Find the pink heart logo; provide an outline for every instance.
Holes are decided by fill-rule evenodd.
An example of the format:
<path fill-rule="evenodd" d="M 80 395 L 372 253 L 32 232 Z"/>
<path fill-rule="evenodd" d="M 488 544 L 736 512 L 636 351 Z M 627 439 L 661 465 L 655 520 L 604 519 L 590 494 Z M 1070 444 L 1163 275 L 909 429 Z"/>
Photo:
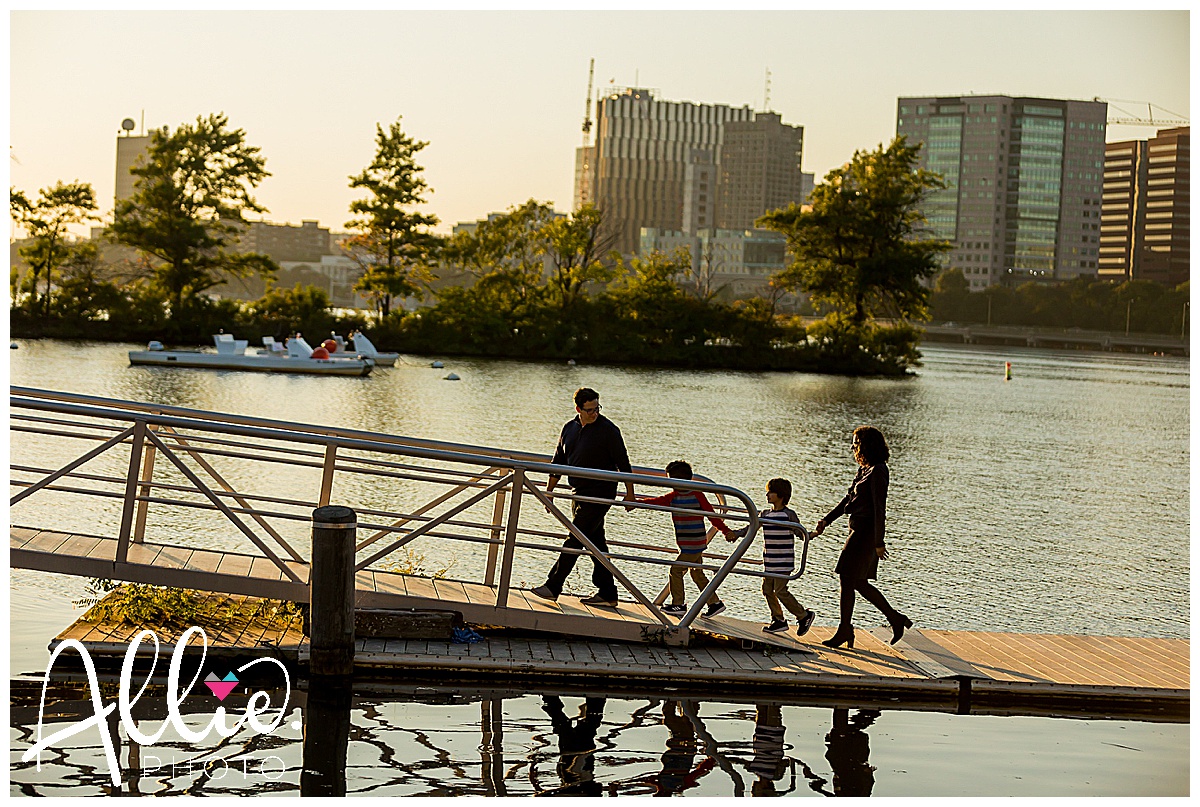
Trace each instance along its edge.
<path fill-rule="evenodd" d="M 217 698 L 222 701 L 239 685 L 239 681 L 234 674 L 231 672 L 226 675 L 224 679 L 218 679 L 215 673 L 210 673 L 207 677 L 204 682 Z"/>

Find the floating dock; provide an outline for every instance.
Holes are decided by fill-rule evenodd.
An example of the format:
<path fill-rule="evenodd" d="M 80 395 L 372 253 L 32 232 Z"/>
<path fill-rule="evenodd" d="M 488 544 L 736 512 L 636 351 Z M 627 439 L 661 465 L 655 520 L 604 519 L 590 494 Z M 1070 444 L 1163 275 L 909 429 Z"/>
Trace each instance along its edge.
<path fill-rule="evenodd" d="M 485 639 L 474 644 L 422 639 L 357 639 L 355 661 L 356 678 L 422 680 L 438 683 L 489 681 L 493 685 L 564 683 L 572 687 L 664 693 L 707 700 L 759 696 L 791 703 L 843 703 L 979 714 L 1063 715 L 1188 722 L 1190 705 L 1189 640 L 910 629 L 897 645 L 890 645 L 890 627 L 857 631 L 855 648 L 830 648 L 819 643 L 833 634 L 833 628 L 816 626 L 800 641 L 791 634 L 763 637 L 760 624 L 723 616 L 696 622 L 698 641 L 687 647 L 586 639 L 476 626 Z M 275 621 L 241 617 L 205 627 L 213 656 L 253 656 L 268 653 L 303 670 L 310 652 L 298 615 Z M 53 640 L 79 639 L 95 658 L 122 657 L 139 628 L 88 622 L 86 615 Z M 212 594 L 205 596 L 229 600 L 228 612 L 249 614 L 253 597 Z M 165 654 L 181 632 L 159 631 Z"/>

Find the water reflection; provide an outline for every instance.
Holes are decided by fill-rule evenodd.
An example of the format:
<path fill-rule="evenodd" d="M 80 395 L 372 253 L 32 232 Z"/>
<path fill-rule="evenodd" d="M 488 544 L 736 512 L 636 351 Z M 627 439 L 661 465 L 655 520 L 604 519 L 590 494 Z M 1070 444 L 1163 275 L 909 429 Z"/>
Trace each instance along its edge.
<path fill-rule="evenodd" d="M 328 682 L 309 682 L 305 692 L 292 693 L 288 703 L 303 707 L 303 735 L 292 729 L 294 710 L 274 734 L 260 735 L 244 730 L 228 739 L 191 743 L 168 731 L 154 746 L 138 747 L 114 719 L 104 725 L 120 750 L 121 788 L 111 787 L 98 731 L 87 731 L 43 755 L 41 770 L 19 758 L 36 740 L 38 685 L 13 688 L 11 793 L 27 795 L 249 795 L 281 792 L 305 795 L 773 796 L 811 792 L 829 796 L 904 795 L 1182 795 L 1188 792 L 1188 726 L 1011 717 L 996 725 L 984 717 L 897 711 L 882 712 L 871 705 L 791 703 L 769 700 L 743 703 L 632 696 L 608 692 L 544 691 L 536 695 L 497 689 L 474 692 L 408 685 L 405 694 L 356 693 Z M 91 703 L 77 699 L 83 692 L 64 686 L 53 688 L 43 736 L 90 716 Z M 148 698 L 135 709 L 141 731 L 153 735 L 164 718 L 161 698 Z M 217 704 L 216 699 L 188 697 L 184 710 L 193 729 L 207 724 Z M 883 751 L 883 761 L 873 758 L 871 737 Z M 1074 749 L 1069 757 L 1055 753 L 1061 746 Z M 244 707 L 225 701 L 232 715 Z"/>
<path fill-rule="evenodd" d="M 543 695 L 541 708 L 550 717 L 552 730 L 558 737 L 559 754 L 556 768 L 561 781 L 561 786 L 552 790 L 539 790 L 537 794 L 596 796 L 601 795 L 603 787 L 596 781 L 595 768 L 596 734 L 603 721 L 606 699 L 599 697 L 587 697 L 575 718 L 570 718 L 565 715 L 563 702 L 558 695 Z"/>

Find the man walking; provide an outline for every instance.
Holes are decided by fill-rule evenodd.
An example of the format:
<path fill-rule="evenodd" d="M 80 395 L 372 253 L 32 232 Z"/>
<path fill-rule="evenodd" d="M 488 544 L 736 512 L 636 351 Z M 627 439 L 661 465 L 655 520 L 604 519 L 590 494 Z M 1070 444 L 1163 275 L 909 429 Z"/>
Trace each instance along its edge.
<path fill-rule="evenodd" d="M 630 473 L 632 469 L 619 428 L 609 419 L 600 414 L 599 393 L 587 387 L 578 389 L 574 397 L 577 415 L 563 427 L 551 464 Z M 600 551 L 607 553 L 604 525 L 604 518 L 611 505 L 607 503 L 583 502 L 576 500 L 572 502 L 572 522 Z M 597 586 L 597 594 L 580 601 L 584 604 L 609 607 L 617 606 L 617 591 L 613 575 L 598 558 L 593 557 L 592 581 Z M 533 594 L 548 600 L 556 600 L 561 593 L 566 579 L 575 565 L 578 554 L 563 552 L 550 571 L 545 584 L 532 590 Z M 615 500 L 617 490 L 617 482 L 574 476 L 567 478 L 576 495 Z M 564 549 L 582 549 L 584 545 L 572 534 L 564 544 Z M 548 479 L 546 491 L 551 493 L 561 478 L 552 474 Z M 633 484 L 627 482 L 625 501 L 635 501 Z"/>

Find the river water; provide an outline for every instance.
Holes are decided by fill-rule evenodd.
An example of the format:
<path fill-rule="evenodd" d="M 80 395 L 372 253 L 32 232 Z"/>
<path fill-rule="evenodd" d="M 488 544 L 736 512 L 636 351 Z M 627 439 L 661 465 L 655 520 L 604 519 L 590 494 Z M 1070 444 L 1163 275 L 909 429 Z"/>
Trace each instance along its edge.
<path fill-rule="evenodd" d="M 573 415 L 572 392 L 585 384 L 599 390 L 605 413 L 621 427 L 634 465 L 661 467 L 673 459 L 687 459 L 697 472 L 760 498 L 766 479 L 783 475 L 793 483 L 792 506 L 810 527 L 840 498 L 854 473 L 849 433 L 860 424 L 879 426 L 892 447 L 888 540 L 892 558 L 881 565 L 879 587 L 921 628 L 1189 638 L 1189 361 L 1177 358 L 1008 348 L 929 346 L 915 378 L 859 379 L 792 373 L 705 372 L 446 358 L 446 370 L 431 370 L 428 358 L 409 357 L 366 378 L 325 378 L 129 367 L 124 351 L 141 346 L 38 340 L 9 351 L 12 384 L 482 445 L 550 453 L 562 423 Z M 78 615 L 70 601 L 83 593 L 83 580 L 14 570 L 10 575 L 11 674 L 44 670 L 47 640 Z M 836 581 L 832 573 L 845 523 L 838 524 L 810 547 L 809 572 L 792 587 L 824 624 L 836 623 Z M 987 718 L 886 712 L 868 731 L 876 750 L 891 724 L 908 726 L 889 741 L 900 746 L 905 735 L 955 745 L 956 730 L 986 736 Z M 890 793 L 1025 794 L 1024 786 L 994 787 L 967 776 L 958 790 L 930 767 L 902 763 Z M 1039 792 L 1154 793 L 1150 776 L 1089 789 L 1085 764 L 1066 789 Z M 1169 735 L 1186 793 L 1187 727 L 1129 723 L 1119 730 Z M 733 611 L 748 618 L 762 610 L 761 596 L 748 588 L 723 594 Z M 1058 727 L 1036 736 L 1065 738 L 1085 724 L 1115 731 L 1115 723 L 1021 718 Z M 821 720 L 795 717 L 794 722 L 811 742 Z M 632 714 L 645 704 L 610 700 L 609 713 Z M 1048 783 L 1040 763 L 1027 766 L 1028 779 Z M 981 758 L 1006 735 L 1003 731 L 978 745 Z M 532 700 L 520 712 L 545 717 Z M 632 775 L 616 766 L 609 781 Z M 1004 362 L 1012 362 L 1012 380 L 1005 381 Z M 952 720 L 969 722 L 942 734 Z M 1088 748 L 1116 742 L 1109 736 Z M 442 380 L 451 370 L 462 380 Z"/>

